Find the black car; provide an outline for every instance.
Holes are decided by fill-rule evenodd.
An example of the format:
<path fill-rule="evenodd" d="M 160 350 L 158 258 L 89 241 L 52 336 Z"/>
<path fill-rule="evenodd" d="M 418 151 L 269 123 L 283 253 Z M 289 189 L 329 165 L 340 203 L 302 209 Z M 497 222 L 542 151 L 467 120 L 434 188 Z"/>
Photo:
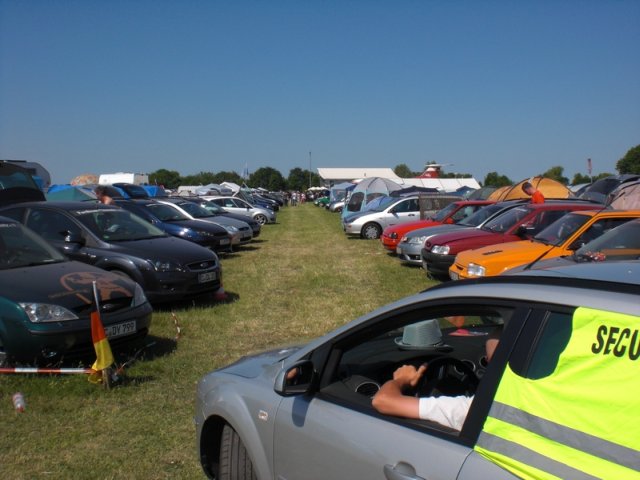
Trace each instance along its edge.
<path fill-rule="evenodd" d="M 97 295 L 100 300 L 101 318 L 108 338 L 113 346 L 145 336 L 148 332 L 152 316 L 152 308 L 139 284 L 123 277 L 83 263 L 69 260 L 46 241 L 18 222 L 5 217 L 0 217 L 0 365 L 18 363 L 36 364 L 57 362 L 63 359 L 92 353 L 93 349 L 90 321 L 90 313 L 95 310 L 93 287 L 95 281 Z"/>
<path fill-rule="evenodd" d="M 185 239 L 216 251 L 228 251 L 231 247 L 231 235 L 221 226 L 208 222 L 191 219 L 176 209 L 152 199 L 133 199 L 129 200 L 116 200 L 115 204 L 141 217 L 156 226 L 170 235 Z"/>
<path fill-rule="evenodd" d="M 217 255 L 211 250 L 188 241 L 173 237 L 134 214 L 117 206 L 79 202 L 58 202 L 48 201 L 23 203 L 1 209 L 1 214 L 19 221 L 39 234 L 70 258 L 128 277 L 139 283 L 152 303 L 172 301 L 219 290 L 221 283 L 221 269 Z"/>

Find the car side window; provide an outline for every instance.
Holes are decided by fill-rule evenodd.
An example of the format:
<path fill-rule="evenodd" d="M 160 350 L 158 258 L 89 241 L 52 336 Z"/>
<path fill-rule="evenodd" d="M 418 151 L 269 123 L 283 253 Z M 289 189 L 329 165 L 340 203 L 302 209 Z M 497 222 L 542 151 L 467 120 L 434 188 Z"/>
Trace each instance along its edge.
<path fill-rule="evenodd" d="M 601 235 L 609 230 L 625 223 L 632 218 L 609 218 L 607 219 L 601 219 L 595 222 L 584 232 L 580 236 L 577 243 L 581 245 L 588 243 L 588 242 L 597 238 Z"/>
<path fill-rule="evenodd" d="M 73 221 L 64 215 L 54 211 L 47 211 L 35 209 L 29 212 L 26 220 L 25 225 L 49 241 L 62 241 L 67 233 L 80 234 L 81 230 Z"/>
<path fill-rule="evenodd" d="M 376 324 L 368 326 L 340 341 L 329 355 L 327 371 L 322 375 L 321 393 L 327 398 L 331 397 L 340 402 L 376 415 L 370 401 L 384 383 L 392 378 L 395 370 L 404 365 L 419 366 L 426 363 L 427 369 L 422 382 L 411 394 L 418 397 L 427 396 L 465 396 L 472 397 L 488 366 L 487 351 L 487 340 L 499 337 L 514 310 L 511 306 L 481 305 L 464 306 L 452 305 L 435 309 L 414 311 L 397 317 L 383 319 Z M 391 416 L 382 417 L 394 421 L 406 421 L 419 426 L 457 435 L 459 431 L 427 419 L 403 419 Z M 433 364 L 433 370 L 429 372 L 429 363 Z"/>
<path fill-rule="evenodd" d="M 572 311 L 550 311 L 541 315 L 540 321 L 528 321 L 516 342 L 514 351 L 518 352 L 510 359 L 509 365 L 516 374 L 529 379 L 539 379 L 549 376 L 554 372 L 560 355 L 566 347 L 570 339 L 572 330 Z"/>

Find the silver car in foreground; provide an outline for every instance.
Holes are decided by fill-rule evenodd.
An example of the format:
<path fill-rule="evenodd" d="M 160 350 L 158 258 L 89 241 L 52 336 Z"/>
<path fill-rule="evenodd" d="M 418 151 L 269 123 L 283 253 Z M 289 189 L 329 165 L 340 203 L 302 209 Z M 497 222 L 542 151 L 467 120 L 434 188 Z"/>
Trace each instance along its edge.
<path fill-rule="evenodd" d="M 637 476 L 638 439 L 629 446 L 619 445 L 619 440 L 637 439 L 640 398 L 634 394 L 640 372 L 638 329 L 640 322 L 640 264 L 611 262 L 517 275 L 448 282 L 378 309 L 302 347 L 283 348 L 247 357 L 204 376 L 197 386 L 195 420 L 199 457 L 206 476 L 217 479 L 304 480 L 368 479 L 511 480 L 521 477 L 509 458 L 518 458 L 517 466 L 546 478 L 604 478 L 592 466 L 605 464 L 610 479 Z M 420 365 L 429 364 L 423 381 L 416 386 L 416 395 L 474 396 L 461 431 L 431 421 L 408 419 L 378 414 L 370 400 L 401 364 Z M 564 421 L 542 430 L 547 448 L 562 452 L 553 459 L 531 451 L 542 444 L 528 440 L 534 431 L 516 431 L 526 439 L 497 442 L 489 430 L 506 414 L 515 412 L 504 409 L 504 391 L 513 402 L 533 402 L 534 407 L 559 415 Z M 441 342 L 425 342 L 418 336 L 406 334 L 425 320 L 436 320 L 441 332 Z M 490 363 L 484 353 L 485 340 L 499 335 L 500 342 Z M 518 396 L 519 389 L 508 389 L 514 381 L 526 384 L 536 395 Z M 517 420 L 537 426 L 543 418 L 525 415 Z M 554 389 L 545 391 L 547 377 L 557 382 L 558 371 L 564 373 Z M 616 372 L 614 380 L 603 374 L 600 365 Z M 564 426 L 573 422 L 590 431 L 586 432 Z M 572 385 L 577 382 L 584 387 L 578 398 Z M 585 326 L 584 313 L 598 319 Z M 503 456 L 490 454 L 491 448 L 507 452 Z M 578 361 L 582 368 L 562 370 Z M 522 427 L 504 426 L 506 434 Z M 636 334 L 624 336 L 621 325 Z M 606 354 L 614 349 L 621 358 Z"/>

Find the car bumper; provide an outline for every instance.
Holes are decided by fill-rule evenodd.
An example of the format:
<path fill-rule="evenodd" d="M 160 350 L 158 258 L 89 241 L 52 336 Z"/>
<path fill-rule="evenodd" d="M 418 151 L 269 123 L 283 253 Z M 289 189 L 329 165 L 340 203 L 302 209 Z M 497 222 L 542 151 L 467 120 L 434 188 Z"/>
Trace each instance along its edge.
<path fill-rule="evenodd" d="M 422 262 L 421 254 L 422 246 L 421 244 L 412 244 L 401 242 L 398 246 L 396 250 L 399 260 L 412 265 L 421 266 Z"/>
<path fill-rule="evenodd" d="M 358 236 L 361 234 L 361 225 L 349 224 L 343 224 L 343 229 L 344 231 L 347 235 Z"/>
<path fill-rule="evenodd" d="M 422 249 L 421 254 L 422 265 L 429 275 L 437 277 L 449 277 L 449 269 L 455 260 L 455 255 L 448 255 L 434 254 L 428 251 Z"/>
<path fill-rule="evenodd" d="M 394 239 L 389 237 L 381 236 L 381 242 L 384 248 L 389 251 L 395 253 L 397 248 L 399 244 L 399 239 Z"/>
<path fill-rule="evenodd" d="M 23 321 L 11 323 L 14 327 L 5 331 L 4 348 L 9 358 L 16 361 L 32 364 L 36 364 L 44 362 L 51 363 L 61 359 L 78 358 L 95 355 L 92 339 L 90 319 L 86 317 L 66 322 L 56 322 L 33 324 L 25 317 Z M 111 346 L 114 348 L 121 344 L 127 343 L 147 335 L 152 319 L 152 308 L 149 301 L 136 307 L 123 309 L 117 312 L 107 314 L 102 312 L 101 318 Z"/>
<path fill-rule="evenodd" d="M 175 301 L 216 291 L 220 288 L 222 272 L 218 265 L 216 268 L 196 271 L 178 272 L 156 272 L 156 279 L 152 287 L 144 286 L 145 294 L 151 303 L 157 303 Z"/>

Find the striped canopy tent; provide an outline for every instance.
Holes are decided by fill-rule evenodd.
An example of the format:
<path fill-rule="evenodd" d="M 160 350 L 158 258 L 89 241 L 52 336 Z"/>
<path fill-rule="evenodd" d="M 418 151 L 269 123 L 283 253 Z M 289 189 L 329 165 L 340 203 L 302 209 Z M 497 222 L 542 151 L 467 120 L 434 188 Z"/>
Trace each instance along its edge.
<path fill-rule="evenodd" d="M 500 188 L 493 192 L 488 198 L 490 200 L 501 201 L 530 198 L 522 189 L 522 185 L 526 182 L 530 182 L 536 189 L 542 192 L 546 199 L 560 199 L 573 197 L 573 194 L 569 188 L 558 181 L 548 178 L 537 176 L 538 177 L 528 178 L 523 180 L 514 185 Z"/>
<path fill-rule="evenodd" d="M 403 187 L 390 179 L 379 177 L 369 177 L 360 181 L 353 190 L 347 203 L 342 213 L 343 218 L 350 214 L 364 210 L 367 203 L 378 197 L 388 195 L 394 191 L 399 190 Z"/>

